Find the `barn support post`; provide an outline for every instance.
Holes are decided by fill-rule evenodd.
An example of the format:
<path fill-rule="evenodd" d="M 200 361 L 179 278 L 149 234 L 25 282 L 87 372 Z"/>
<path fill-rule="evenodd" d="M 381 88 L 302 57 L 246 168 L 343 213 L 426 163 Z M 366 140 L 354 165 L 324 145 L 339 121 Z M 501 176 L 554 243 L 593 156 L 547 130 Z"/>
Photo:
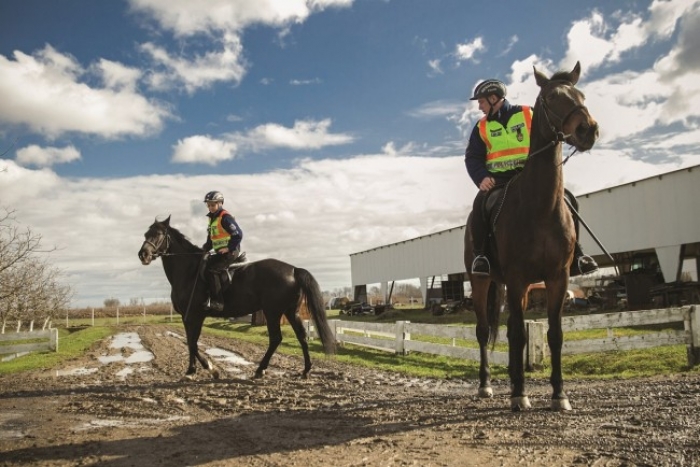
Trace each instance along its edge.
<path fill-rule="evenodd" d="M 686 321 L 686 329 L 689 333 L 690 337 L 690 341 L 687 348 L 689 366 L 694 366 L 700 364 L 700 311 L 697 306 L 690 306 L 688 312 L 688 318 Z"/>
<path fill-rule="evenodd" d="M 545 355 L 546 355 L 546 324 L 542 322 L 537 322 L 530 320 L 525 320 L 527 339 L 525 361 L 526 371 L 534 371 L 543 367 Z"/>
<path fill-rule="evenodd" d="M 395 350 L 396 354 L 403 355 L 407 354 L 404 344 L 405 340 L 410 340 L 410 334 L 406 332 L 406 325 L 410 323 L 410 321 L 396 321 L 395 326 Z"/>

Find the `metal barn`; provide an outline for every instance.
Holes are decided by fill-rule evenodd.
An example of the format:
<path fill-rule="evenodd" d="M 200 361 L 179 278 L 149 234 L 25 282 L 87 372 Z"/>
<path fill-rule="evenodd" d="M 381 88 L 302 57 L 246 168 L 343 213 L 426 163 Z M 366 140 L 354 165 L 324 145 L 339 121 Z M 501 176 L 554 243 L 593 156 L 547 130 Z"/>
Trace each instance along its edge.
<path fill-rule="evenodd" d="M 680 284 L 685 262 L 696 282 L 699 274 L 700 240 L 700 165 L 678 170 L 578 196 L 581 215 L 586 223 L 613 257 L 622 274 L 628 274 L 628 288 L 636 281 L 644 288 L 643 274 L 633 275 L 634 271 L 656 267 L 663 277 L 656 282 Z M 379 283 L 384 300 L 389 301 L 390 285 L 395 281 L 419 279 L 424 303 L 428 303 L 436 286 L 436 278 L 440 285 L 442 298 L 457 298 L 464 295 L 463 284 L 466 278 L 463 256 L 464 225 L 454 228 L 356 253 L 350 254 L 352 283 L 356 300 L 366 300 L 366 285 Z M 613 266 L 611 262 L 587 231 L 581 225 L 581 242 L 585 252 L 593 256 L 601 267 Z"/>

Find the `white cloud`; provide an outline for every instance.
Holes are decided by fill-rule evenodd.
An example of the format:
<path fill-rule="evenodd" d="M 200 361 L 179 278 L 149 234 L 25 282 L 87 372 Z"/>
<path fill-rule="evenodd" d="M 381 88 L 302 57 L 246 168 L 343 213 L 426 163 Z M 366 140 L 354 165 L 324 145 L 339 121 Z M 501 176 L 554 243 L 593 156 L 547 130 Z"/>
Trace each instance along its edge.
<path fill-rule="evenodd" d="M 307 149 L 316 150 L 327 146 L 340 145 L 352 142 L 354 138 L 350 135 L 329 133 L 331 122 L 330 118 L 318 121 L 308 120 L 300 120 L 295 122 L 292 128 L 273 123 L 261 125 L 246 132 L 240 132 L 223 135 L 219 138 L 199 135 L 189 137 L 179 141 L 174 147 L 173 162 L 199 163 L 214 165 L 221 161 L 230 160 L 245 152 L 259 152 L 267 149 L 286 148 L 297 150 Z"/>
<path fill-rule="evenodd" d="M 565 68 L 581 59 L 586 69 L 593 69 L 611 63 L 616 63 L 620 61 L 623 53 L 639 48 L 652 40 L 658 40 L 670 38 L 675 29 L 678 20 L 693 9 L 697 10 L 698 0 L 678 0 L 672 1 L 656 0 L 650 5 L 648 18 L 643 18 L 641 14 L 625 13 L 619 12 L 607 21 L 599 11 L 593 11 L 589 17 L 575 22 L 567 34 L 568 50 L 560 63 Z M 619 21 L 617 27 L 611 25 L 615 21 Z"/>
<path fill-rule="evenodd" d="M 203 163 L 213 166 L 222 161 L 230 160 L 235 158 L 237 154 L 237 145 L 233 142 L 213 138 L 207 135 L 196 135 L 179 140 L 173 147 L 173 152 L 172 161 L 179 163 Z"/>
<path fill-rule="evenodd" d="M 31 56 L 16 50 L 12 60 L 0 55 L 0 123 L 27 126 L 32 130 L 49 138 L 54 138 L 69 132 L 82 133 L 109 138 L 128 136 L 143 136 L 159 131 L 170 114 L 163 106 L 137 93 L 133 88 L 135 71 L 113 62 L 102 61 L 96 67 L 107 87 L 101 88 L 90 86 L 86 82 L 90 76 L 89 70 L 84 70 L 73 57 L 59 52 L 49 45 Z"/>
<path fill-rule="evenodd" d="M 319 78 L 315 78 L 311 79 L 304 79 L 306 80 L 294 79 L 290 80 L 290 84 L 296 86 L 310 85 L 317 84 L 321 84 L 323 81 Z"/>
<path fill-rule="evenodd" d="M 167 50 L 152 43 L 141 44 L 141 50 L 148 55 L 157 66 L 148 76 L 148 81 L 151 87 L 158 90 L 166 90 L 183 86 L 188 93 L 192 93 L 199 89 L 209 87 L 217 82 L 226 81 L 240 82 L 246 73 L 245 62 L 242 57 L 243 49 L 239 37 L 231 32 L 223 35 L 221 43 L 221 50 L 208 52 L 194 57 L 172 56 Z"/>
<path fill-rule="evenodd" d="M 486 49 L 482 37 L 477 37 L 470 42 L 465 43 L 456 45 L 455 55 L 458 62 L 470 60 L 475 62 L 479 62 L 474 57 L 476 53 L 485 51 Z"/>
<path fill-rule="evenodd" d="M 31 145 L 24 148 L 18 149 L 16 153 L 16 159 L 17 163 L 23 166 L 49 167 L 56 164 L 72 162 L 81 158 L 80 152 L 72 145 L 64 148 L 50 147 L 41 147 L 37 145 Z"/>
<path fill-rule="evenodd" d="M 130 0 L 131 9 L 138 14 L 145 14 L 156 22 L 160 28 L 173 33 L 177 38 L 184 39 L 201 35 L 221 44 L 219 50 L 192 56 L 181 52 L 175 55 L 158 45 L 151 42 L 141 45 L 141 50 L 151 57 L 156 67 L 149 75 L 149 83 L 154 89 L 165 90 L 182 85 L 190 93 L 221 81 L 231 81 L 237 84 L 243 79 L 248 65 L 243 55 L 241 40 L 242 32 L 248 27 L 260 24 L 279 28 L 283 37 L 288 31 L 289 25 L 302 23 L 313 13 L 336 7 L 350 7 L 354 0 L 240 0 L 233 2 L 229 0 L 208 0 L 204 9 L 201 4 L 187 0 Z"/>

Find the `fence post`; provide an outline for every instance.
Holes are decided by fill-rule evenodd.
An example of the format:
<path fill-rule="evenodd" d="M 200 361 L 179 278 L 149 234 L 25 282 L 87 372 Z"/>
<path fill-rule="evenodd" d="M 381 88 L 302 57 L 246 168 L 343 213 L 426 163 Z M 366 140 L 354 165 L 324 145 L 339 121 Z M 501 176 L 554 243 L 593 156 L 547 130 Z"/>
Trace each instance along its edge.
<path fill-rule="evenodd" d="M 526 353 L 526 371 L 533 371 L 536 369 L 541 369 L 543 366 L 546 349 L 546 339 L 545 341 L 546 328 L 545 323 L 535 322 L 537 321 L 525 320 L 527 340 Z"/>
<path fill-rule="evenodd" d="M 58 329 L 56 328 L 51 328 L 53 329 L 49 329 L 50 335 L 50 340 L 49 349 L 55 352 L 58 352 Z"/>
<path fill-rule="evenodd" d="M 91 317 L 92 327 L 96 326 L 95 325 L 95 315 L 94 317 L 95 312 L 93 307 L 91 310 Z"/>
<path fill-rule="evenodd" d="M 687 348 L 689 366 L 694 366 L 700 363 L 700 312 L 696 306 L 691 306 L 688 312 L 689 320 L 689 328 L 690 341 Z"/>
<path fill-rule="evenodd" d="M 410 321 L 396 321 L 395 340 L 395 350 L 396 354 L 405 355 L 407 354 L 405 347 L 405 340 L 410 340 L 410 333 L 406 333 L 406 325 L 410 323 Z"/>
<path fill-rule="evenodd" d="M 116 307 L 116 324 L 119 325 L 119 307 Z"/>

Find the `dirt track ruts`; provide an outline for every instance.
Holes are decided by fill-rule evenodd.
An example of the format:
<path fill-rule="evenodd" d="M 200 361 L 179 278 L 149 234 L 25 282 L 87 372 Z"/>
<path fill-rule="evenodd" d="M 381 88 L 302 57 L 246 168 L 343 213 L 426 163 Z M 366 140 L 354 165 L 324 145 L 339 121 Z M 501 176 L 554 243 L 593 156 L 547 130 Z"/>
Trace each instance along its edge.
<path fill-rule="evenodd" d="M 183 380 L 187 357 L 183 339 L 166 326 L 123 328 L 140 336 L 142 345 L 154 355 L 152 361 L 134 364 L 126 373 L 124 360 L 134 352 L 131 348 L 113 349 L 107 339 L 81 359 L 66 363 L 62 369 L 68 375 L 58 376 L 56 370 L 0 377 L 0 466 L 98 465 L 103 466 L 214 465 L 279 466 L 459 466 L 573 465 L 588 466 L 663 466 L 700 465 L 700 373 L 620 381 L 566 381 L 574 411 L 555 414 L 548 409 L 550 388 L 546 381 L 527 381 L 533 410 L 513 414 L 509 409 L 507 382 L 497 382 L 493 400 L 477 399 L 475 381 L 422 379 L 344 365 L 331 358 L 316 359 L 310 380 L 300 379 L 301 357 L 274 356 L 268 375 L 263 380 L 250 380 L 264 348 L 231 339 L 202 337 L 199 347 L 232 350 L 254 364 L 227 370 L 218 381 L 200 369 L 194 380 Z M 112 355 L 116 362 L 105 365 L 97 360 Z"/>

